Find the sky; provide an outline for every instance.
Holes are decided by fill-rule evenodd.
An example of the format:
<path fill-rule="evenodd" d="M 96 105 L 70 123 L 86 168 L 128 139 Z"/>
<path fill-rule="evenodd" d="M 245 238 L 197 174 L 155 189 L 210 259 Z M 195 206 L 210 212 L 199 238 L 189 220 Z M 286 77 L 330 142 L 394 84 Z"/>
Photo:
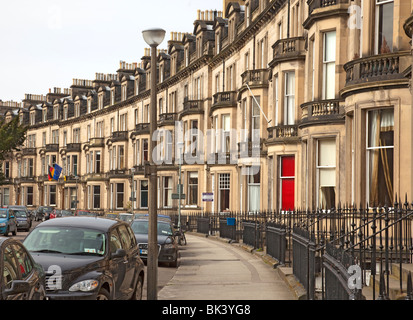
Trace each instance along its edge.
<path fill-rule="evenodd" d="M 18 0 L 10 1 L 0 0 L 0 100 L 7 101 L 11 100 L 19 102 L 24 98 L 24 94 L 46 94 L 51 87 L 70 88 L 73 78 L 93 80 L 96 72 L 115 74 L 121 60 L 128 63 L 140 62 L 147 44 L 143 40 L 142 31 L 151 28 L 163 28 L 166 32 L 165 39 L 158 49 L 167 49 L 167 42 L 170 38 L 170 32 L 193 32 L 193 24 L 197 17 L 197 10 L 223 10 L 223 0 L 74 0 L 70 1 L 56 0 Z"/>

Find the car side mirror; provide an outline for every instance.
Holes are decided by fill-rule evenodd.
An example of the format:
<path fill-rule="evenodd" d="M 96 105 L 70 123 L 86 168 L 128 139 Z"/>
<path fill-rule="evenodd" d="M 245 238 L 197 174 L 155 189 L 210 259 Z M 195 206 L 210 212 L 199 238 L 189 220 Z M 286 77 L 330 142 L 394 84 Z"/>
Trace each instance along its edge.
<path fill-rule="evenodd" d="M 117 249 L 115 253 L 112 253 L 111 258 L 121 258 L 125 256 L 126 256 L 126 251 L 124 249 L 120 248 L 118 249 Z"/>
<path fill-rule="evenodd" d="M 11 287 L 10 289 L 6 289 L 5 292 L 6 295 L 13 295 L 28 292 L 30 289 L 30 285 L 27 281 L 21 280 L 15 280 L 11 282 Z"/>

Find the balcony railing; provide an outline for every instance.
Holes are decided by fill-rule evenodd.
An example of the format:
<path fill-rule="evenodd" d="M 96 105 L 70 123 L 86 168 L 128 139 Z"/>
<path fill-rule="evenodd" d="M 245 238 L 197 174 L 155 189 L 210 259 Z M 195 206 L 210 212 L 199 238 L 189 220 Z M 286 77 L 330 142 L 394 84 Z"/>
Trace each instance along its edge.
<path fill-rule="evenodd" d="M 309 13 L 310 14 L 316 9 L 323 8 L 339 4 L 344 3 L 348 3 L 348 0 L 310 0 L 306 3 L 308 3 Z"/>
<path fill-rule="evenodd" d="M 269 65 L 271 66 L 281 61 L 296 59 L 305 59 L 305 41 L 304 37 L 292 37 L 294 38 L 282 39 L 276 41 L 272 47 L 273 49 L 273 61 L 271 61 Z"/>
<path fill-rule="evenodd" d="M 174 125 L 177 117 L 176 113 L 163 113 L 159 115 L 158 126 L 173 125 Z"/>
<path fill-rule="evenodd" d="M 203 101 L 201 100 L 190 100 L 187 98 L 185 98 L 184 101 L 183 105 L 183 109 L 181 113 L 180 114 L 180 118 L 181 118 L 186 115 L 191 114 L 197 114 L 202 113 L 204 112 L 203 105 Z"/>
<path fill-rule="evenodd" d="M 246 83 L 250 86 L 263 86 L 268 85 L 268 77 L 269 73 L 268 69 L 257 69 L 255 70 L 248 70 L 241 74 L 242 82 L 242 84 L 246 84 Z"/>
<path fill-rule="evenodd" d="M 45 152 L 58 152 L 59 150 L 59 145 L 57 144 L 46 144 L 45 148 Z"/>
<path fill-rule="evenodd" d="M 277 126 L 271 127 L 267 129 L 268 133 L 268 142 L 294 142 L 298 141 L 298 125 L 281 125 Z"/>
<path fill-rule="evenodd" d="M 211 108 L 211 112 L 215 109 L 221 107 L 236 107 L 237 103 L 236 98 L 237 92 L 233 91 L 228 91 L 226 92 L 219 92 L 213 95 L 213 104 Z"/>
<path fill-rule="evenodd" d="M 149 127 L 149 123 L 140 123 L 135 125 L 135 129 L 134 131 L 135 135 L 138 134 L 149 134 L 150 129 Z"/>
<path fill-rule="evenodd" d="M 343 109 L 340 105 L 340 102 L 343 102 L 343 100 L 333 99 L 328 100 L 314 101 L 305 103 L 301 105 L 302 115 L 300 127 L 308 125 L 317 124 L 331 123 L 344 121 L 344 113 Z"/>
<path fill-rule="evenodd" d="M 96 138 L 91 138 L 89 141 L 89 147 L 104 147 L 104 138 L 100 138 L 94 137 Z"/>
<path fill-rule="evenodd" d="M 346 72 L 346 86 L 357 84 L 387 81 L 389 80 L 402 79 L 404 76 L 402 72 L 409 66 L 410 54 L 406 51 L 401 52 L 377 55 L 358 59 L 349 62 L 344 65 L 344 69 Z"/>
<path fill-rule="evenodd" d="M 36 155 L 36 148 L 23 148 L 22 150 L 22 154 L 25 155 Z"/>
<path fill-rule="evenodd" d="M 112 134 L 111 138 L 112 142 L 121 141 L 127 141 L 128 139 L 128 131 L 113 131 Z"/>
<path fill-rule="evenodd" d="M 66 145 L 66 152 L 81 152 L 81 143 L 71 143 Z"/>

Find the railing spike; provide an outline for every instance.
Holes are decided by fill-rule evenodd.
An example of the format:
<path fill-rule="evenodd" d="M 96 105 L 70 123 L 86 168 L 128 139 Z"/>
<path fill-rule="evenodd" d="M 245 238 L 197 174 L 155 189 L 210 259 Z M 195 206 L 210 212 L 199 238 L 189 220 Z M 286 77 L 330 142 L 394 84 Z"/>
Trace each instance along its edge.
<path fill-rule="evenodd" d="M 408 274 L 407 285 L 407 294 L 405 300 L 413 300 L 413 290 L 412 279 L 411 272 L 410 270 Z"/>
<path fill-rule="evenodd" d="M 389 300 L 389 297 L 387 296 L 386 285 L 385 286 L 384 272 L 380 272 L 380 280 L 379 291 L 379 295 L 377 300 Z"/>

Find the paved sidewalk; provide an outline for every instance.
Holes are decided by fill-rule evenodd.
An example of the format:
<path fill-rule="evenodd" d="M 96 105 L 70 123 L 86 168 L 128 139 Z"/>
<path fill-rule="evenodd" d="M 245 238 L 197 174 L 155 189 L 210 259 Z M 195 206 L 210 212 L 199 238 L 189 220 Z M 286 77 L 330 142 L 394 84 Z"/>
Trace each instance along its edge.
<path fill-rule="evenodd" d="M 208 238 L 187 234 L 188 246 L 181 246 L 181 259 L 179 267 L 175 275 L 169 282 L 158 294 L 158 300 L 275 300 L 297 300 L 287 285 L 281 278 L 278 272 L 260 258 L 234 245 Z"/>

